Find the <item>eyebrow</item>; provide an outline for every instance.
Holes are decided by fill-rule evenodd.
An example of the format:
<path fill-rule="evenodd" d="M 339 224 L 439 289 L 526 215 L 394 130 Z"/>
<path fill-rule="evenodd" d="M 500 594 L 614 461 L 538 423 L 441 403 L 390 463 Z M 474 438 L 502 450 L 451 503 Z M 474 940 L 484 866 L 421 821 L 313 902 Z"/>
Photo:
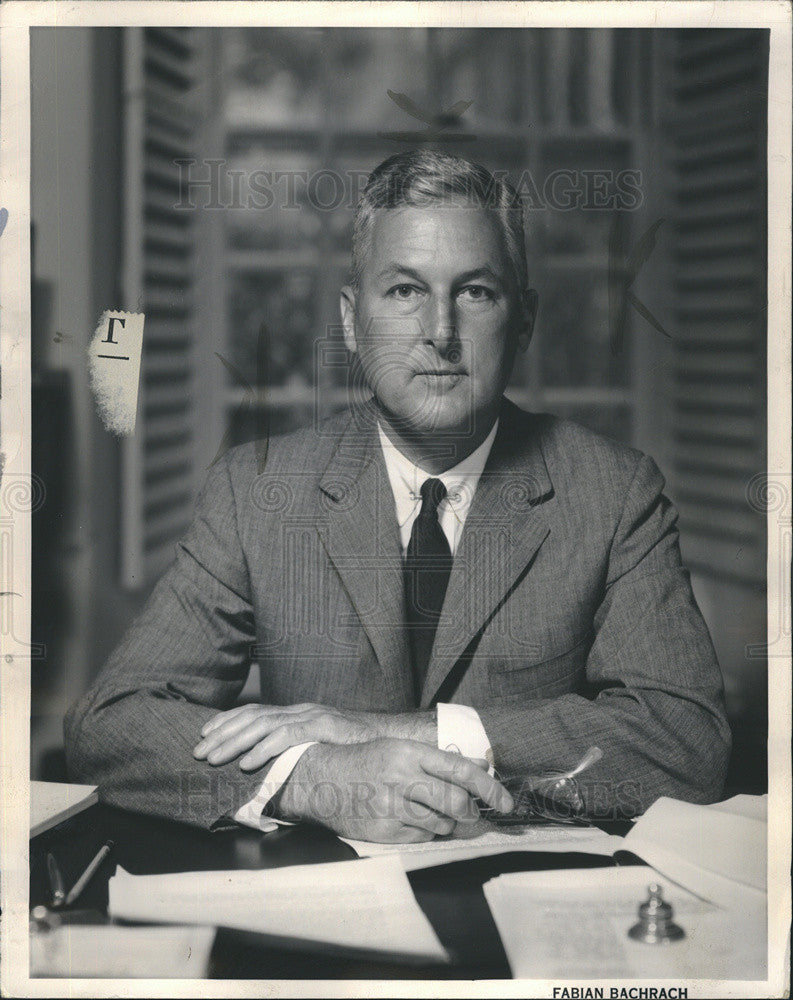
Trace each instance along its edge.
<path fill-rule="evenodd" d="M 488 279 L 499 285 L 503 284 L 501 277 L 488 265 L 481 265 L 462 274 L 455 279 L 457 283 L 462 284 L 479 279 Z"/>
<path fill-rule="evenodd" d="M 394 277 L 404 275 L 412 278 L 418 281 L 424 280 L 418 272 L 408 266 L 395 262 L 391 262 L 384 268 L 378 272 L 377 278 L 390 277 Z"/>
<path fill-rule="evenodd" d="M 495 271 L 488 265 L 484 264 L 457 275 L 454 280 L 454 284 L 461 285 L 474 280 L 483 279 L 488 279 L 499 286 L 503 286 L 503 281 Z M 395 262 L 391 262 L 378 273 L 377 278 L 405 276 L 409 277 L 425 284 L 425 280 L 418 271 L 406 265 Z"/>

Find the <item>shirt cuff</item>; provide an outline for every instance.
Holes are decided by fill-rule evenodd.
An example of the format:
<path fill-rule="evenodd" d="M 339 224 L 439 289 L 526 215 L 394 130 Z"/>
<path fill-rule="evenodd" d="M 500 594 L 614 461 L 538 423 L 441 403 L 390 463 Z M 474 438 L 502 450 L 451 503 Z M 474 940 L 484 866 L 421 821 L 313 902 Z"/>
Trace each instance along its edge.
<path fill-rule="evenodd" d="M 439 703 L 437 707 L 438 749 L 459 753 L 467 758 L 487 759 L 492 773 L 493 763 L 493 755 L 489 740 L 478 713 L 475 709 L 469 706 L 455 704 Z"/>
<path fill-rule="evenodd" d="M 280 825 L 295 825 L 290 822 L 263 815 L 264 808 L 280 789 L 287 780 L 305 751 L 316 742 L 307 742 L 289 748 L 276 758 L 259 790 L 254 798 L 242 806 L 234 815 L 234 821 L 263 832 L 272 832 Z"/>

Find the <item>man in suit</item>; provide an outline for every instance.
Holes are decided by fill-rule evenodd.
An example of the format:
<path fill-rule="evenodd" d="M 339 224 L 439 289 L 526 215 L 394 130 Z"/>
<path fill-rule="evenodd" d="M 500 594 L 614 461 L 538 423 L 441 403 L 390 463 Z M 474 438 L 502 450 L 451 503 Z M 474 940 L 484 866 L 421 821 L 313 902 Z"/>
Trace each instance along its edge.
<path fill-rule="evenodd" d="M 67 756 L 74 777 L 96 782 L 105 801 L 214 828 L 237 821 L 258 826 L 269 813 L 285 821 L 316 820 L 347 836 L 386 841 L 426 840 L 476 818 L 481 804 L 508 814 L 512 797 L 491 773 L 521 775 L 571 768 L 595 744 L 604 754 L 581 781 L 584 807 L 591 816 L 636 815 L 661 795 L 712 802 L 721 792 L 730 742 L 718 664 L 679 555 L 676 517 L 655 464 L 639 452 L 552 416 L 525 413 L 503 398 L 516 353 L 529 346 L 537 303 L 528 283 L 520 203 L 509 185 L 468 160 L 417 150 L 390 158 L 373 172 L 356 214 L 351 282 L 340 294 L 345 340 L 368 392 L 343 415 L 270 442 L 263 470 L 253 445 L 234 449 L 212 470 L 174 564 L 88 694 L 66 716 Z M 253 661 L 261 666 L 261 705 L 235 706 Z"/>

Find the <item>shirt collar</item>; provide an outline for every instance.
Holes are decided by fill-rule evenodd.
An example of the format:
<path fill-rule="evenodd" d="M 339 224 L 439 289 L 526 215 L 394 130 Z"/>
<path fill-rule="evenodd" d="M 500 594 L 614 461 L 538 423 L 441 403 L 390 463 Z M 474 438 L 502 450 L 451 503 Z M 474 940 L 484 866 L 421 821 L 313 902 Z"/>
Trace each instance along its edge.
<path fill-rule="evenodd" d="M 485 440 L 469 455 L 455 466 L 440 474 L 435 475 L 415 465 L 391 442 L 378 421 L 378 431 L 387 471 L 395 500 L 398 525 L 402 527 L 413 513 L 420 502 L 420 487 L 427 478 L 439 478 L 447 488 L 447 498 L 440 507 L 447 505 L 462 519 L 466 516 L 495 439 L 499 423 L 498 418 Z"/>

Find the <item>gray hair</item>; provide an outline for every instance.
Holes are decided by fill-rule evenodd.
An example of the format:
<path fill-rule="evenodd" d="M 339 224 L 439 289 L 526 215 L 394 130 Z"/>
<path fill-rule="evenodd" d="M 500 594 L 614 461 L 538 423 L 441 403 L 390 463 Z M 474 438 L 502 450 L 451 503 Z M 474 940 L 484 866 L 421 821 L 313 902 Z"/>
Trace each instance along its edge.
<path fill-rule="evenodd" d="M 499 222 L 518 288 L 522 295 L 528 288 L 528 278 L 522 205 L 515 189 L 502 177 L 494 175 L 484 167 L 463 158 L 440 152 L 416 149 L 392 156 L 377 166 L 371 174 L 355 212 L 353 235 L 350 283 L 354 290 L 359 290 L 365 259 L 369 250 L 375 213 L 379 209 L 390 209 L 405 206 L 425 207 L 445 204 L 487 208 L 493 210 Z"/>

